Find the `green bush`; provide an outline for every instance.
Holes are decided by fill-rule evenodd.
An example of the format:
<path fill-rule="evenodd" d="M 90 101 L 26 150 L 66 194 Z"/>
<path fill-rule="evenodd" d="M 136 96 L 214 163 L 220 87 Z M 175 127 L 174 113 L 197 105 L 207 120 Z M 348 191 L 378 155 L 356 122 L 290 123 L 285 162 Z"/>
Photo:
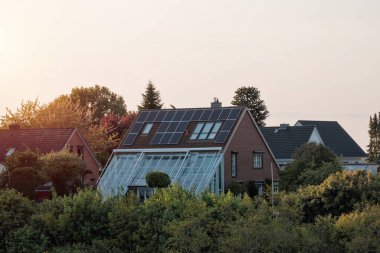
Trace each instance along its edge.
<path fill-rule="evenodd" d="M 34 200 L 35 198 L 35 189 L 36 187 L 35 172 L 34 168 L 30 167 L 18 167 L 13 169 L 10 173 L 10 186 L 30 199 Z"/>
<path fill-rule="evenodd" d="M 231 182 L 229 186 L 227 187 L 227 191 L 229 191 L 235 195 L 233 196 L 235 196 L 239 195 L 243 193 L 243 188 L 241 184 L 242 183 L 235 182 Z"/>
<path fill-rule="evenodd" d="M 163 172 L 157 171 L 153 171 L 148 173 L 147 174 L 145 178 L 148 186 L 148 187 L 155 188 L 163 188 L 168 187 L 171 183 L 170 177 L 165 173 Z"/>

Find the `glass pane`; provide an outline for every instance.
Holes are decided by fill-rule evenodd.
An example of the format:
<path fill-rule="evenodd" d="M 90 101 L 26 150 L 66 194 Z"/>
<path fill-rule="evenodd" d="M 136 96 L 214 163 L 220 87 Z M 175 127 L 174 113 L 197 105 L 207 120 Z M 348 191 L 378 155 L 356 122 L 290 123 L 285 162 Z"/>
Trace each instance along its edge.
<path fill-rule="evenodd" d="M 158 113 L 158 111 L 150 111 L 150 112 L 146 120 L 144 121 L 154 121 Z"/>
<path fill-rule="evenodd" d="M 139 133 L 139 132 L 141 129 L 144 123 L 140 123 L 136 122 L 131 129 L 130 133 Z"/>
<path fill-rule="evenodd" d="M 136 122 L 145 122 L 145 120 L 147 117 L 149 113 L 149 111 L 141 111 L 138 116 Z"/>
<path fill-rule="evenodd" d="M 167 111 L 159 111 L 159 112 L 155 120 L 155 122 L 159 122 L 163 121 L 163 120 L 167 113 Z"/>
<path fill-rule="evenodd" d="M 144 128 L 142 132 L 142 134 L 147 135 L 145 134 L 149 134 L 150 130 L 152 129 L 153 123 L 147 123 Z"/>

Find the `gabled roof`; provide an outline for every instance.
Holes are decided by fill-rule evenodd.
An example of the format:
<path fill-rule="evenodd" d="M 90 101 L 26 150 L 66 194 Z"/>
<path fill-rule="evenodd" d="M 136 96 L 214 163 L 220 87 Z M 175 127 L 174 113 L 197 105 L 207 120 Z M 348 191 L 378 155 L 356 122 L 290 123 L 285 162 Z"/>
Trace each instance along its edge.
<path fill-rule="evenodd" d="M 38 151 L 42 153 L 48 153 L 54 151 L 59 151 L 63 149 L 75 130 L 74 128 L 48 128 L 44 129 L 26 129 L 4 130 L 0 130 L 0 161 L 4 160 L 9 149 L 13 148 L 17 151 L 24 151 L 28 147 L 34 151 Z"/>
<path fill-rule="evenodd" d="M 335 152 L 334 153 L 338 156 L 349 157 L 366 157 L 366 154 L 360 147 L 352 138 L 341 126 L 338 122 L 334 121 L 320 121 L 304 120 L 300 120 L 295 124 L 299 124 L 303 126 L 316 126 L 317 129 L 325 145 Z"/>
<path fill-rule="evenodd" d="M 217 107 L 213 108 L 197 108 L 175 109 L 145 110 L 140 111 L 125 137 L 121 143 L 119 148 L 167 148 L 178 147 L 180 148 L 224 146 L 229 139 L 240 117 L 244 111 L 244 107 Z M 213 127 L 217 121 L 220 126 L 215 138 L 190 140 L 190 137 L 199 123 L 214 123 Z M 142 134 L 143 130 L 148 123 L 152 123 L 151 129 L 148 134 Z"/>
<path fill-rule="evenodd" d="M 314 126 L 288 126 L 284 129 L 280 129 L 281 128 L 277 126 L 272 127 L 259 127 L 273 153 L 276 159 L 292 159 L 292 156 L 296 150 L 304 144 L 308 142 L 315 128 Z"/>

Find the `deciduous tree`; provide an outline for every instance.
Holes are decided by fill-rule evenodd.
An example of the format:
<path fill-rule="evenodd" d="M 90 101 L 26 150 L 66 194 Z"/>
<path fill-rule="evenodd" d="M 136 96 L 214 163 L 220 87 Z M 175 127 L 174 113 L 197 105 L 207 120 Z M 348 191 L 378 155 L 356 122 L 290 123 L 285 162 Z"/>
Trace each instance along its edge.
<path fill-rule="evenodd" d="M 257 124 L 260 126 L 265 126 L 265 120 L 269 115 L 269 111 L 268 111 L 264 101 L 260 98 L 260 92 L 257 88 L 249 86 L 247 87 L 244 86 L 239 88 L 235 91 L 235 94 L 232 102 L 230 103 L 233 105 L 240 106 L 244 106 L 248 107 Z"/>

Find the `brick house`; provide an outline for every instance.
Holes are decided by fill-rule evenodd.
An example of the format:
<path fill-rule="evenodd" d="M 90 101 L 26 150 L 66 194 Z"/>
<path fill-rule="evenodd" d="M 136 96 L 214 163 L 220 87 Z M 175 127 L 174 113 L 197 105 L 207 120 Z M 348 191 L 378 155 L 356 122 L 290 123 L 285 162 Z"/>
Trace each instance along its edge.
<path fill-rule="evenodd" d="M 214 102 L 210 108 L 176 109 L 146 110 L 140 111 L 118 149 L 114 150 L 111 158 L 99 180 L 98 187 L 106 197 L 121 191 L 125 193 L 131 189 L 137 190 L 138 197 L 144 198 L 151 193 L 146 185 L 145 176 L 150 171 L 157 170 L 167 173 L 170 177 L 172 183 L 179 183 L 184 189 L 193 190 L 198 193 L 208 189 L 218 194 L 222 193 L 233 181 L 243 184 L 253 180 L 261 193 L 266 181 L 274 181 L 274 190 L 278 190 L 278 166 L 270 149 L 248 109 L 243 107 L 221 107 L 220 102 Z"/>
<path fill-rule="evenodd" d="M 99 172 L 102 168 L 102 167 L 96 158 L 94 154 L 78 130 L 73 128 L 47 128 L 21 129 L 16 124 L 7 129 L 0 129 L 0 163 L 4 169 L 4 161 L 6 157 L 12 155 L 13 152 L 18 151 L 24 151 L 28 148 L 35 152 L 42 154 L 46 154 L 50 152 L 56 152 L 67 148 L 69 151 L 77 154 L 83 158 L 86 164 L 86 170 L 83 176 L 83 184 L 95 186 L 99 176 Z"/>

